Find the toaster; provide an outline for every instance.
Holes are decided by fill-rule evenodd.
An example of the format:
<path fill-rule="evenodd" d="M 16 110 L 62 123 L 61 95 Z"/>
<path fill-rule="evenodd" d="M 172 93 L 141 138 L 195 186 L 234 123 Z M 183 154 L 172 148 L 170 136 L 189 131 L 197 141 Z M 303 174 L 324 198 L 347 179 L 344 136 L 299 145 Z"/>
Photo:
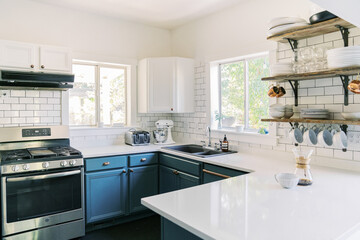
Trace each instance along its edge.
<path fill-rule="evenodd" d="M 125 133 L 125 142 L 126 144 L 134 146 L 147 145 L 150 143 L 150 134 L 149 132 L 140 130 L 138 131 L 134 129 L 130 129 L 129 131 Z"/>

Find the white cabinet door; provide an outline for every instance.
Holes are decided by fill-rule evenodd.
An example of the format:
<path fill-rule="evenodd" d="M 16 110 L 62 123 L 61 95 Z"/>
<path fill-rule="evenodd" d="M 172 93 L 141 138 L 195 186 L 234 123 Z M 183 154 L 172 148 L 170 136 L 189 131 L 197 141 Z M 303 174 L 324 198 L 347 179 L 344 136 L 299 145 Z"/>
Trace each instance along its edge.
<path fill-rule="evenodd" d="M 148 94 L 149 100 L 148 108 L 149 112 L 157 112 L 170 113 L 176 111 L 174 104 L 174 73 L 175 75 L 174 66 L 174 58 L 153 58 L 149 60 L 148 72 L 149 70 L 149 80 L 148 82 L 149 90 Z"/>
<path fill-rule="evenodd" d="M 195 91 L 194 74 L 194 60 L 186 58 L 181 58 L 177 57 L 179 58 L 175 58 L 176 64 L 175 63 L 176 69 L 175 90 L 174 95 L 175 93 L 175 105 L 176 113 L 187 113 L 194 112 L 194 95 Z"/>
<path fill-rule="evenodd" d="M 30 69 L 36 69 L 37 67 L 36 51 L 37 47 L 32 44 L 16 42 L 10 41 L 0 40 L 0 66 L 3 68 L 7 68 Z"/>
<path fill-rule="evenodd" d="M 72 66 L 72 62 L 71 53 L 70 49 L 61 47 L 47 46 L 40 46 L 40 62 L 39 66 L 41 71 L 52 71 L 71 72 Z"/>

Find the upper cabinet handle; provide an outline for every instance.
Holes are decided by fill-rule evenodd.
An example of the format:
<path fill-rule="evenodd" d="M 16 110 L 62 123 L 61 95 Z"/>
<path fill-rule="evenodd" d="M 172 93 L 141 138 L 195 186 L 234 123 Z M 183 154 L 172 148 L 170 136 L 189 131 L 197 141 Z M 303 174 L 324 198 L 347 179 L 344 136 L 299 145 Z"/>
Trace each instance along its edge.
<path fill-rule="evenodd" d="M 142 159 L 139 161 L 144 162 L 148 159 L 144 158 L 140 158 Z"/>
<path fill-rule="evenodd" d="M 31 68 L 35 68 L 34 67 L 33 63 L 32 65 L 30 65 Z"/>
<path fill-rule="evenodd" d="M 171 108 L 171 111 L 173 111 L 173 108 Z"/>
<path fill-rule="evenodd" d="M 41 65 L 41 68 L 44 69 L 46 67 L 43 65 Z"/>
<path fill-rule="evenodd" d="M 110 162 L 105 162 L 104 161 L 103 166 L 107 166 L 110 165 Z"/>

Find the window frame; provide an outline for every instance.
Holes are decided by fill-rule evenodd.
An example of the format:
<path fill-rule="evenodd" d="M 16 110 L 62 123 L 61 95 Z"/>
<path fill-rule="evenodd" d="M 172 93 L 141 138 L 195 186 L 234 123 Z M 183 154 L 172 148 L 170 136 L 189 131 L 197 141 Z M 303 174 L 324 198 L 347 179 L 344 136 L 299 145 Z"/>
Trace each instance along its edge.
<path fill-rule="evenodd" d="M 267 57 L 270 62 L 270 53 L 268 52 L 261 52 L 263 53 L 258 53 L 228 60 L 220 61 L 216 64 L 218 64 L 218 70 L 217 68 L 218 74 L 218 109 L 220 114 L 222 114 L 222 99 L 221 76 L 221 65 L 244 62 L 244 100 L 245 98 L 244 105 L 244 132 L 256 132 L 259 130 L 254 128 L 250 128 L 249 123 L 249 104 L 250 106 L 249 99 L 249 65 L 248 61 L 254 59 L 260 58 L 263 57 Z M 227 130 L 234 131 L 236 127 L 222 127 L 222 120 L 221 122 L 218 126 L 217 130 Z"/>
<path fill-rule="evenodd" d="M 124 71 L 124 87 L 125 95 L 124 93 L 125 99 L 125 120 L 122 127 L 123 127 L 127 126 L 128 122 L 128 80 L 129 82 L 128 75 L 128 66 L 120 64 L 94 62 L 90 61 L 77 60 L 73 60 L 72 62 L 72 66 L 75 65 L 79 65 L 94 66 L 95 68 L 95 124 L 93 125 L 74 125 L 70 123 L 70 118 L 69 121 L 69 126 L 72 128 L 88 128 L 99 127 L 97 128 L 104 127 L 115 127 L 112 125 L 105 125 L 101 126 L 100 123 L 101 116 L 100 113 L 101 109 L 100 108 L 100 69 L 101 67 L 108 68 L 112 68 L 123 69 Z M 69 105 L 70 103 L 70 95 L 69 97 Z M 70 106 L 69 109 L 70 111 Z"/>

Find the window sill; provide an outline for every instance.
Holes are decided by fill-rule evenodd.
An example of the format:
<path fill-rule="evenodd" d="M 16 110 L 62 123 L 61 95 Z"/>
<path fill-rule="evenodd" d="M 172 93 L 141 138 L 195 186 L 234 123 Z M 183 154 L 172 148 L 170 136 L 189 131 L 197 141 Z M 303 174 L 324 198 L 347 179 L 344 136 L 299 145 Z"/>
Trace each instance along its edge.
<path fill-rule="evenodd" d="M 216 133 L 219 138 L 223 138 L 223 134 L 226 134 L 229 140 L 233 140 L 246 143 L 260 144 L 267 145 L 276 146 L 277 144 L 277 139 L 280 137 L 267 134 L 260 134 L 256 132 L 236 132 L 235 130 L 221 129 L 212 129 L 212 132 Z"/>

